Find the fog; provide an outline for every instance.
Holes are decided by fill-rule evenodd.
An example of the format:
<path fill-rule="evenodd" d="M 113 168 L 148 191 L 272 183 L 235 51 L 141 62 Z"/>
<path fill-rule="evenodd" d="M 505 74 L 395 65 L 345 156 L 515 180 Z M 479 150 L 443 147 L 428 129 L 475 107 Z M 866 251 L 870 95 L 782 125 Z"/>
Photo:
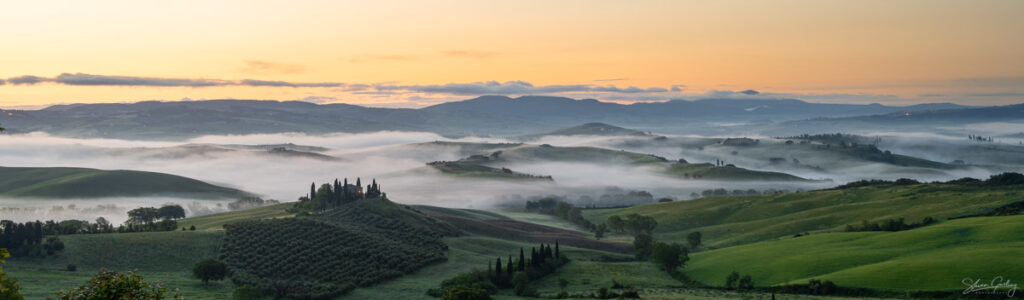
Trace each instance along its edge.
<path fill-rule="evenodd" d="M 503 139 L 476 137 L 449 139 L 432 133 L 412 132 L 379 132 L 359 134 L 275 134 L 204 136 L 181 142 L 168 142 L 65 138 L 39 133 L 0 136 L 0 167 L 80 167 L 110 170 L 120 169 L 158 172 L 184 176 L 253 193 L 265 198 L 286 202 L 305 195 L 311 182 L 319 184 L 346 177 L 351 181 L 360 176 L 366 184 L 375 177 L 390 198 L 396 202 L 466 208 L 489 208 L 508 203 L 501 202 L 518 197 L 553 195 L 575 199 L 583 196 L 597 198 L 613 186 L 628 191 L 648 191 L 656 198 L 689 199 L 691 194 L 710 189 L 745 190 L 783 190 L 794 191 L 824 188 L 848 181 L 871 178 L 893 179 L 907 177 L 922 180 L 945 180 L 967 176 L 982 178 L 992 173 L 991 169 L 972 167 L 948 170 L 901 167 L 877 163 L 835 161 L 836 157 L 816 157 L 802 153 L 775 153 L 775 148 L 741 148 L 718 145 L 714 138 L 694 136 L 670 136 L 660 142 L 651 137 L 557 136 L 543 138 L 530 144 L 549 144 L 557 146 L 590 146 L 658 155 L 671 160 L 684 159 L 692 163 L 711 162 L 720 159 L 743 168 L 784 172 L 811 179 L 831 179 L 835 182 L 795 183 L 735 181 L 685 180 L 664 175 L 656 169 L 614 162 L 580 163 L 537 161 L 514 162 L 505 166 L 519 173 L 553 176 L 554 181 L 476 179 L 442 174 L 424 163 L 441 160 L 456 160 L 477 153 L 455 145 L 426 143 L 434 141 L 469 142 L 511 142 Z M 183 205 L 191 216 L 222 211 L 229 199 L 188 199 L 157 197 L 83 199 L 20 199 L 0 197 L 0 219 L 28 220 L 73 218 L 91 220 L 101 216 L 115 222 L 124 222 L 124 211 L 141 206 L 157 206 L 168 203 Z M 889 147 L 898 153 L 916 155 L 945 162 L 954 156 L 948 153 L 931 154 L 917 146 L 938 143 L 964 144 L 953 138 L 923 135 L 883 138 L 880 147 Z M 327 160 L 310 157 L 272 155 L 262 149 L 221 146 L 226 145 L 263 145 L 288 143 L 328 148 L 322 153 L 339 159 Z M 767 157 L 799 158 L 800 164 L 775 165 L 767 163 Z M 783 141 L 765 137 L 753 137 L 768 145 L 780 145 Z"/>

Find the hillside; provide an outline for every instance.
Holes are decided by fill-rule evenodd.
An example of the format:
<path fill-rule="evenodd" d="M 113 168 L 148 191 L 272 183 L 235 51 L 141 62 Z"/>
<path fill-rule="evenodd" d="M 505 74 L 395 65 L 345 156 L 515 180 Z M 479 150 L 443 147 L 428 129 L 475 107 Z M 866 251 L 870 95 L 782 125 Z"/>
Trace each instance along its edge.
<path fill-rule="evenodd" d="M 897 232 L 865 232 L 814 234 L 797 238 L 763 242 L 696 253 L 685 269 L 685 273 L 694 279 L 710 284 L 721 286 L 730 272 L 735 271 L 751 275 L 756 285 L 774 285 L 786 283 L 803 283 L 810 279 L 830 280 L 841 286 L 899 290 L 963 290 L 963 278 L 973 278 L 988 282 L 995 276 L 1011 279 L 1024 278 L 1024 271 L 1017 266 L 1024 265 L 1024 258 L 1017 254 L 1024 251 L 1024 216 L 990 217 L 958 219 L 916 229 Z"/>
<path fill-rule="evenodd" d="M 60 198 L 136 197 L 147 196 L 166 196 L 196 198 L 237 198 L 247 196 L 247 193 L 235 189 L 223 187 L 184 177 L 160 173 L 123 170 L 102 170 L 82 168 L 42 168 L 0 167 L 0 195 L 12 197 Z"/>
<path fill-rule="evenodd" d="M 529 96 L 514 98 L 502 96 L 483 96 L 463 101 L 445 103 L 418 109 L 401 109 L 366 107 L 346 104 L 317 104 L 294 101 L 219 100 L 176 102 L 147 101 L 125 104 L 81 104 L 57 105 L 38 110 L 9 110 L 9 114 L 0 114 L 0 121 L 10 133 L 45 132 L 55 135 L 88 138 L 102 137 L 109 138 L 155 140 L 178 140 L 205 135 L 299 132 L 314 134 L 336 132 L 413 131 L 428 131 L 447 136 L 488 135 L 516 135 L 591 122 L 601 122 L 642 129 L 646 131 L 721 133 L 722 127 L 710 123 L 719 122 L 780 121 L 827 117 L 850 117 L 932 109 L 957 109 L 963 107 L 951 104 L 931 104 L 902 107 L 896 106 L 810 103 L 794 99 L 699 99 L 625 105 L 588 99 L 578 100 L 563 97 Z"/>
<path fill-rule="evenodd" d="M 357 287 L 365 287 L 412 272 L 423 267 L 446 260 L 447 246 L 442 242 L 441 237 L 458 235 L 459 231 L 450 225 L 425 215 L 407 206 L 401 206 L 382 198 L 366 198 L 346 203 L 322 213 L 304 217 L 265 219 L 226 224 L 222 256 L 232 273 L 233 282 L 253 285 L 280 295 L 299 298 L 306 297 L 319 298 L 344 294 Z"/>
<path fill-rule="evenodd" d="M 644 132 L 602 123 L 588 123 L 580 125 L 543 132 L 518 136 L 516 139 L 523 140 L 534 140 L 548 136 L 575 136 L 579 135 L 590 136 L 644 136 L 649 135 Z"/>
<path fill-rule="evenodd" d="M 592 147 L 560 147 L 548 145 L 514 144 L 495 144 L 503 147 L 486 147 L 469 143 L 458 143 L 462 149 L 474 149 L 490 151 L 451 162 L 438 163 L 435 167 L 443 171 L 459 175 L 471 176 L 475 174 L 486 175 L 496 173 L 499 168 L 509 169 L 518 164 L 543 163 L 578 163 L 599 164 L 605 166 L 648 167 L 657 172 L 681 179 L 728 180 L 800 181 L 805 181 L 806 179 L 784 173 L 752 170 L 731 166 L 717 166 L 707 163 L 690 163 L 673 161 L 654 155 Z"/>
<path fill-rule="evenodd" d="M 654 233 L 657 238 L 683 242 L 689 232 L 698 231 L 702 233 L 706 245 L 710 247 L 720 247 L 750 243 L 787 237 L 806 232 L 827 232 L 842 231 L 846 225 L 856 225 L 865 220 L 874 222 L 902 218 L 908 223 L 918 222 L 927 216 L 940 220 L 948 218 L 988 212 L 996 208 L 1022 200 L 1021 193 L 1024 189 L 1020 186 L 993 187 L 950 184 L 920 184 L 905 186 L 886 185 L 774 195 L 708 197 L 694 200 L 641 205 L 627 208 L 584 210 L 584 217 L 593 222 L 603 222 L 613 215 L 623 216 L 634 213 L 654 217 L 659 224 Z"/>

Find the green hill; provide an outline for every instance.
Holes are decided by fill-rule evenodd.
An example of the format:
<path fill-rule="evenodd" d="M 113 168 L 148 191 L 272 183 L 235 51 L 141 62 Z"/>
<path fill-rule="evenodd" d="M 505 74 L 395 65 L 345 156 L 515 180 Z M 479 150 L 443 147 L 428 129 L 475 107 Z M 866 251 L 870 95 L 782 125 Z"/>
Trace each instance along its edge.
<path fill-rule="evenodd" d="M 791 236 L 798 233 L 840 231 L 848 224 L 860 224 L 863 220 L 874 221 L 903 218 L 909 223 L 917 222 L 928 216 L 940 220 L 952 217 L 985 213 L 1002 206 L 1024 200 L 1024 186 L 986 186 L 951 184 L 919 184 L 915 185 L 884 185 L 834 190 L 824 190 L 776 195 L 708 197 L 694 200 L 640 205 L 628 208 L 583 210 L 584 217 L 595 223 L 603 222 L 613 215 L 623 216 L 635 213 L 654 217 L 659 224 L 655 231 L 656 238 L 683 242 L 687 233 L 700 230 L 704 238 L 704 244 L 713 247 L 743 244 Z"/>
<path fill-rule="evenodd" d="M 520 140 L 535 140 L 547 136 L 573 136 L 578 135 L 601 136 L 647 136 L 648 134 L 644 132 L 602 123 L 588 123 L 579 125 L 545 132 L 523 135 L 516 138 Z"/>
<path fill-rule="evenodd" d="M 986 284 L 998 275 L 1015 281 L 1024 277 L 1024 257 L 1018 254 L 1024 253 L 1024 216 L 984 217 L 959 219 L 911 230 L 896 232 L 864 232 L 815 234 L 797 238 L 757 243 L 702 252 L 691 255 L 692 260 L 683 271 L 692 278 L 711 285 L 722 286 L 727 275 L 734 271 L 751 275 L 758 286 L 788 283 L 803 283 L 810 279 L 830 280 L 841 286 L 902 290 L 963 290 L 963 278 L 981 279 Z"/>
<path fill-rule="evenodd" d="M 510 175 L 509 171 L 497 170 L 518 163 L 533 163 L 562 162 L 599 164 L 605 166 L 639 166 L 648 167 L 657 172 L 681 179 L 730 180 L 795 181 L 806 181 L 806 179 L 784 173 L 753 170 L 730 166 L 717 166 L 707 163 L 690 163 L 670 161 L 655 155 L 593 147 L 560 147 L 548 145 L 512 144 L 484 144 L 460 143 L 452 146 L 461 149 L 477 149 L 479 153 L 453 162 L 435 162 L 435 168 L 450 174 L 467 176 L 490 177 L 502 176 L 531 177 L 516 173 Z M 483 145 L 493 145 L 489 147 Z"/>
<path fill-rule="evenodd" d="M 226 224 L 222 256 L 231 271 L 232 281 L 242 284 L 250 284 L 277 294 L 297 298 L 319 298 L 335 296 L 346 293 L 357 287 L 365 287 L 412 272 L 429 265 L 445 261 L 447 246 L 442 242 L 441 237 L 458 235 L 459 231 L 446 223 L 427 216 L 408 206 L 397 205 L 383 198 L 365 198 L 342 204 L 335 208 L 314 215 L 289 218 L 263 219 Z"/>
<path fill-rule="evenodd" d="M 83 168 L 42 168 L 0 167 L 0 195 L 11 197 L 68 198 L 128 197 L 149 196 L 168 196 L 198 198 L 237 198 L 249 195 L 239 190 L 214 185 L 190 178 L 161 173 L 123 170 L 102 170 Z"/>

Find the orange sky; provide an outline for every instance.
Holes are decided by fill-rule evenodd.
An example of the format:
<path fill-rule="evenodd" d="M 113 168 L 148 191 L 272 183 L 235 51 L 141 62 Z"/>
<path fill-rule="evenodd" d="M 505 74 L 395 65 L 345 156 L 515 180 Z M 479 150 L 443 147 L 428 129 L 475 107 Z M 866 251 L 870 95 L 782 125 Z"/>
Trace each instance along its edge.
<path fill-rule="evenodd" d="M 18 1 L 3 4 L 0 13 L 0 80 L 0 107 L 44 105 L 54 103 L 231 98 L 242 99 L 305 99 L 386 106 L 414 107 L 491 92 L 482 82 L 524 81 L 533 85 L 521 93 L 562 95 L 624 101 L 693 98 L 750 89 L 761 92 L 760 97 L 791 96 L 822 102 L 879 102 L 883 103 L 954 102 L 969 104 L 1024 103 L 1024 13 L 1024 1 L 169 1 Z M 50 79 L 64 73 L 130 77 L 216 80 L 229 83 L 205 87 L 130 85 L 76 85 Z M 245 79 L 299 83 L 344 83 L 329 87 L 258 87 L 236 84 Z M 38 84 L 16 84 L 10 79 L 26 75 L 48 78 Z M 620 91 L 631 86 L 649 90 L 638 92 Z M 543 89 L 553 85 L 579 88 Z M 677 92 L 670 89 L 675 85 L 686 85 Z"/>

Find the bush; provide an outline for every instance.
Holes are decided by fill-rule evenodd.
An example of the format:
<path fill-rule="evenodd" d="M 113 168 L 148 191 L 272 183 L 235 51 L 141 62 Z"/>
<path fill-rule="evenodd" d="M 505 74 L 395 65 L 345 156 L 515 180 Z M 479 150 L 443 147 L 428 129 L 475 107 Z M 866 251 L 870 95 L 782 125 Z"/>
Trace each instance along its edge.
<path fill-rule="evenodd" d="M 243 285 L 234 289 L 232 296 L 232 300 L 257 300 L 262 299 L 262 295 L 260 290 L 258 288 L 251 285 Z"/>
<path fill-rule="evenodd" d="M 96 300 L 119 299 L 134 299 L 153 300 L 166 299 L 166 289 L 158 285 L 150 284 L 144 281 L 143 277 L 133 272 L 121 273 L 116 273 L 108 271 L 104 269 L 100 273 L 93 277 L 85 284 L 79 287 L 63 292 L 58 292 L 56 298 L 62 300 Z M 180 294 L 173 297 L 175 299 L 184 299 Z"/>
<path fill-rule="evenodd" d="M 77 271 L 77 266 L 74 264 L 69 264 L 66 266 L 66 270 L 72 272 L 73 272 Z"/>
<path fill-rule="evenodd" d="M 203 281 L 204 286 L 207 286 L 209 281 L 212 280 L 218 281 L 224 279 L 227 274 L 227 267 L 225 263 L 212 259 L 207 258 L 200 261 L 195 264 L 193 270 L 193 276 Z"/>
<path fill-rule="evenodd" d="M 489 294 L 486 290 L 478 288 L 468 287 L 464 285 L 457 285 L 446 292 L 442 298 L 444 300 L 490 300 L 491 298 Z"/>

